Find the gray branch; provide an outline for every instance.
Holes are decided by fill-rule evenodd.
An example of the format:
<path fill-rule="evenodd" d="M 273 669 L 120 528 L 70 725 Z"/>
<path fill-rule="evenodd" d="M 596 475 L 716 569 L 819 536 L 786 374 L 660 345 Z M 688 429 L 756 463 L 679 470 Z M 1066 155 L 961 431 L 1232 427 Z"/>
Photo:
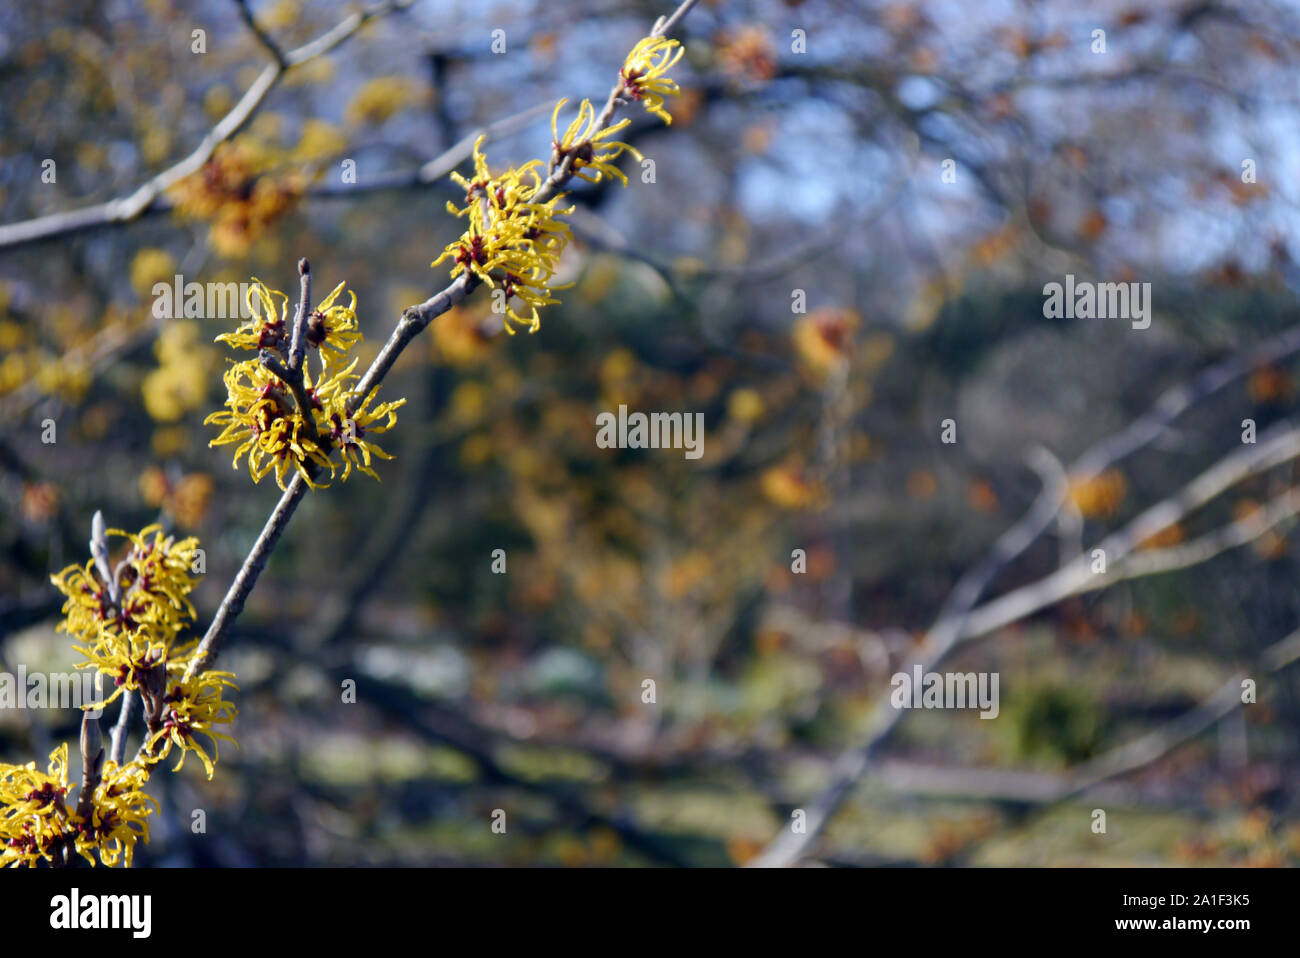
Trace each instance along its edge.
<path fill-rule="evenodd" d="M 329 51 L 354 34 L 367 22 L 395 10 L 407 7 L 414 0 L 385 0 L 360 12 L 354 13 L 321 37 L 284 55 L 283 62 L 268 64 L 238 102 L 209 132 L 189 155 L 156 175 L 128 195 L 81 209 L 48 215 L 0 227 L 0 248 L 15 247 L 109 224 L 130 222 L 144 213 L 170 187 L 203 167 L 221 144 L 241 130 L 287 71 Z"/>

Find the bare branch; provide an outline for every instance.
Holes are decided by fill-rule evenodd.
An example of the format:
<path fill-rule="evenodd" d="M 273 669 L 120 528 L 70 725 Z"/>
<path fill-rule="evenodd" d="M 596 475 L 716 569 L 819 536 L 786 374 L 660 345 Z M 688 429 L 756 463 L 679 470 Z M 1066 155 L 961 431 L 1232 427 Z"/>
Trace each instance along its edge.
<path fill-rule="evenodd" d="M 276 506 L 222 601 L 208 629 L 193 656 L 186 672 L 187 679 L 209 666 L 217 655 L 229 626 L 242 611 L 246 600 L 261 573 L 271 553 L 308 488 L 301 475 L 295 474 Z"/>
<path fill-rule="evenodd" d="M 1269 531 L 1300 513 L 1300 487 L 1294 487 L 1236 521 L 1181 545 L 1138 552 L 1134 554 L 1109 573 L 1106 584 L 1116 581 L 1169 572 L 1202 563 L 1228 550 L 1240 547 L 1258 539 Z"/>
<path fill-rule="evenodd" d="M 943 659 L 960 639 L 966 615 L 983 590 L 1000 569 L 1031 544 L 1049 526 L 1059 510 L 1066 488 L 1064 472 L 1046 450 L 1037 450 L 1030 460 L 1043 479 L 1043 488 L 1030 510 L 999 539 L 988 556 L 961 579 L 922 644 L 918 659 L 926 671 Z M 905 712 L 893 707 L 888 697 L 881 697 L 874 709 L 871 738 L 861 748 L 843 753 L 832 770 L 832 781 L 812 803 L 805 805 L 806 832 L 784 831 L 750 864 L 754 867 L 776 867 L 794 863 L 825 826 L 866 769 L 870 760 L 901 720 Z"/>
<path fill-rule="evenodd" d="M 353 14 L 319 38 L 284 55 L 284 63 L 277 62 L 267 65 L 238 102 L 209 132 L 189 155 L 153 177 L 128 195 L 83 209 L 54 214 L 0 227 L 0 248 L 14 247 L 112 223 L 126 223 L 142 215 L 168 188 L 201 168 L 211 158 L 218 146 L 236 134 L 248 121 L 287 71 L 331 50 L 358 31 L 368 21 L 410 5 L 414 0 L 384 0 L 362 11 Z"/>
<path fill-rule="evenodd" d="M 294 321 L 289 356 L 289 370 L 296 375 L 300 384 L 302 380 L 302 368 L 306 345 L 305 329 L 311 310 L 311 287 L 310 264 L 306 258 L 300 258 L 298 265 L 300 280 L 300 298 Z M 303 409 L 304 415 L 309 415 L 308 410 Z"/>
<path fill-rule="evenodd" d="M 652 29 L 650 36 L 655 37 L 665 36 L 673 31 L 676 26 L 690 11 L 695 5 L 698 0 L 685 0 L 667 19 L 659 18 Z"/>
<path fill-rule="evenodd" d="M 1147 509 L 1122 529 L 1104 539 L 1094 547 L 1105 552 L 1108 569 L 1118 566 L 1147 539 L 1177 523 L 1194 510 L 1243 479 L 1300 456 L 1300 428 L 1292 426 L 1279 434 L 1276 428 L 1271 433 L 1271 438 L 1227 456 L 1202 473 L 1176 494 Z M 961 631 L 963 639 L 973 639 L 993 632 L 1070 596 L 1102 588 L 1119 578 L 1132 578 L 1136 573 L 1113 577 L 1093 572 L 1090 557 L 1083 555 L 1044 578 L 1019 588 L 973 610 Z"/>
<path fill-rule="evenodd" d="M 118 719 L 113 728 L 111 734 L 110 760 L 120 767 L 124 760 L 127 741 L 127 736 L 137 698 L 136 692 L 129 690 L 123 694 L 121 709 Z"/>
<path fill-rule="evenodd" d="M 548 113 L 553 105 L 550 101 L 540 103 L 512 115 L 477 128 L 435 157 L 413 170 L 392 172 L 369 177 L 363 182 L 351 185 L 328 184 L 312 187 L 307 194 L 316 198 L 343 198 L 371 192 L 427 186 L 440 181 L 471 156 L 475 142 L 482 136 L 488 142 L 506 137 L 526 127 L 535 119 Z"/>
<path fill-rule="evenodd" d="M 407 344 L 437 316 L 442 314 L 461 301 L 474 288 L 475 280 L 467 271 L 440 292 L 423 303 L 409 307 L 405 310 L 396 328 L 354 390 L 348 404 L 349 412 L 355 412 L 387 374 Z"/>
<path fill-rule="evenodd" d="M 1300 455 L 1300 430 L 1273 430 L 1270 439 L 1229 455 L 1196 478 L 1178 494 L 1152 507 L 1096 547 L 1104 550 L 1114 577 L 1094 573 L 1084 554 L 1061 566 L 1055 573 L 975 608 L 980 593 L 1017 552 L 1000 559 L 1008 535 L 1021 552 L 1048 528 L 1058 514 L 1065 497 L 1059 491 L 1053 506 L 1045 502 L 1046 491 L 978 566 L 960 580 L 925 640 L 919 660 L 927 670 L 936 666 L 959 642 L 991 633 L 1074 594 L 1100 588 L 1119 578 L 1143 574 L 1141 561 L 1126 572 L 1122 563 L 1148 537 L 1170 526 L 1241 479 Z M 1162 393 L 1148 413 L 1084 453 L 1069 471 L 1073 477 L 1090 477 L 1157 440 L 1183 411 L 1264 363 L 1275 362 L 1300 350 L 1300 326 L 1296 326 L 1252 349 L 1207 369 L 1192 380 Z M 817 837 L 869 765 L 871 759 L 905 714 L 884 699 L 878 704 L 870 738 L 862 747 L 843 753 L 833 768 L 831 781 L 808 807 L 806 833 L 782 832 L 750 864 L 761 868 L 794 864 Z M 1288 516 L 1291 502 L 1275 502 L 1262 521 L 1223 532 L 1224 542 L 1250 541 Z M 1199 540 L 1189 546 L 1203 551 L 1213 543 Z M 1159 571 L 1160 559 L 1148 560 L 1150 572 Z M 1174 555 L 1162 557 L 1169 568 L 1177 568 Z M 1243 540 L 1244 532 L 1255 530 L 1255 535 Z"/>
<path fill-rule="evenodd" d="M 1279 361 L 1300 351 L 1300 324 L 1250 349 L 1237 354 L 1208 368 L 1189 381 L 1169 389 L 1159 397 L 1150 410 L 1123 430 L 1093 445 L 1077 459 L 1071 471 L 1077 477 L 1093 476 L 1155 441 L 1181 413 L 1194 404 L 1220 390 L 1258 367 Z"/>
<path fill-rule="evenodd" d="M 102 778 L 104 755 L 103 742 L 98 720 L 92 716 L 90 712 L 85 712 L 82 719 L 80 737 L 80 749 L 83 766 L 82 782 L 75 811 L 76 815 L 84 822 L 90 822 L 94 806 L 94 794 Z M 70 838 L 64 848 L 64 864 L 72 864 L 76 858 L 72 841 Z"/>
<path fill-rule="evenodd" d="M 1059 780 L 1025 798 L 1038 804 L 1038 815 L 1071 799 L 1093 791 L 1103 784 L 1151 765 L 1214 726 L 1242 707 L 1242 682 L 1248 676 L 1242 672 L 1231 676 L 1219 689 L 1196 706 L 1150 732 L 1070 770 Z M 1269 647 L 1257 656 L 1254 664 L 1266 674 L 1278 673 L 1300 659 L 1300 629 Z"/>

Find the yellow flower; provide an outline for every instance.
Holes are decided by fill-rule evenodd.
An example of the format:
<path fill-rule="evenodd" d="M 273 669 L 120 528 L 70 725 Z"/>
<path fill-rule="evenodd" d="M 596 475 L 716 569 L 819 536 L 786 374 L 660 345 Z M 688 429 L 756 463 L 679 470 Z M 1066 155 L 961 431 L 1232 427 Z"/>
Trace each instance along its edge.
<path fill-rule="evenodd" d="M 304 333 L 308 347 L 318 349 L 324 366 L 328 369 L 332 359 L 344 358 L 362 337 L 358 327 L 355 309 L 356 303 L 355 293 L 349 290 L 350 303 L 346 306 L 334 303 L 347 284 L 340 283 L 309 315 Z M 339 355 L 332 358 L 327 349 Z"/>
<path fill-rule="evenodd" d="M 102 708 L 127 691 L 134 691 L 140 688 L 146 672 L 167 658 L 169 643 L 152 641 L 150 633 L 142 628 L 127 632 L 116 631 L 102 625 L 100 635 L 96 641 L 85 645 L 74 646 L 75 650 L 83 654 L 86 661 L 78 664 L 78 668 L 90 667 L 114 680 L 115 690 L 109 697 L 85 707 Z"/>
<path fill-rule="evenodd" d="M 233 347 L 245 349 L 272 349 L 287 355 L 291 332 L 288 327 L 287 307 L 289 298 L 282 292 L 270 289 L 254 276 L 246 295 L 246 302 L 251 318 L 237 328 L 235 332 L 220 334 L 215 338 L 215 342 L 224 342 Z"/>
<path fill-rule="evenodd" d="M 177 271 L 176 261 L 167 251 L 156 248 L 145 248 L 138 251 L 133 258 L 129 270 L 130 282 L 133 289 L 142 300 L 149 298 L 154 284 L 160 281 L 170 284 Z"/>
<path fill-rule="evenodd" d="M 281 490 L 286 488 L 286 479 L 294 470 L 313 488 L 324 487 L 315 482 L 308 467 L 309 462 L 332 473 L 334 469 L 318 436 L 313 438 L 307 421 L 296 407 L 292 394 L 276 375 L 255 359 L 233 364 L 224 377 L 228 395 L 225 409 L 213 413 L 205 419 L 205 424 L 214 424 L 224 427 L 222 433 L 209 443 L 210 447 L 239 443 L 232 464 L 236 469 L 246 453 L 250 475 L 255 483 L 272 471 Z M 321 400 L 304 368 L 307 401 L 319 404 Z"/>
<path fill-rule="evenodd" d="M 63 842 L 70 818 L 63 800 L 68 792 L 67 743 L 50 752 L 48 772 L 38 772 L 34 761 L 23 766 L 0 764 L 0 866 L 36 865 L 42 859 L 50 861 Z"/>
<path fill-rule="evenodd" d="M 70 847 L 94 866 L 96 858 L 108 867 L 123 861 L 129 868 L 137 840 L 148 841 L 147 816 L 159 806 L 143 790 L 148 778 L 148 767 L 134 762 L 121 768 L 109 760 L 93 793 L 88 818 L 68 810 L 65 800 L 69 791 L 66 742 L 51 753 L 48 773 L 38 772 L 33 761 L 24 766 L 0 765 L 0 866 L 36 865 L 42 860 L 61 863 L 64 849 Z"/>
<path fill-rule="evenodd" d="M 823 497 L 824 491 L 818 482 L 811 478 L 795 464 L 772 466 L 763 472 L 759 479 L 761 491 L 770 501 L 783 508 L 793 510 L 807 509 L 818 503 Z"/>
<path fill-rule="evenodd" d="M 345 110 L 345 118 L 349 125 L 380 125 L 397 113 L 411 98 L 411 85 L 406 78 L 398 76 L 374 77 L 366 82 L 351 99 Z"/>
<path fill-rule="evenodd" d="M 599 183 L 603 175 L 619 179 L 626 187 L 628 178 L 612 163 L 625 153 L 630 153 L 640 162 L 643 158 L 639 151 L 628 144 L 609 139 L 630 124 L 627 118 L 596 132 L 597 115 L 594 106 L 586 98 L 581 102 L 577 116 L 570 124 L 562 137 L 559 133 L 557 124 L 559 112 L 568 101 L 562 98 L 556 105 L 552 118 L 553 145 L 552 170 L 560 165 L 566 157 L 571 157 L 571 168 L 576 176 L 589 182 Z M 594 176 L 583 172 L 584 167 L 593 170 Z"/>
<path fill-rule="evenodd" d="M 832 372 L 837 372 L 846 366 L 852 356 L 856 332 L 860 323 L 859 315 L 852 310 L 827 307 L 819 309 L 800 318 L 793 329 L 793 341 L 797 354 L 814 379 L 824 381 Z"/>
<path fill-rule="evenodd" d="M 288 307 L 288 297 L 282 292 L 270 289 L 254 276 L 246 298 L 251 317 L 234 332 L 218 335 L 215 340 L 236 348 L 274 350 L 287 360 L 292 336 L 291 319 Z M 341 282 L 308 317 L 305 333 L 307 347 L 321 350 L 322 361 L 328 365 L 330 358 L 325 349 L 344 357 L 360 339 L 355 310 L 356 296 L 349 291 L 351 301 L 348 306 L 334 303 L 347 284 Z"/>
<path fill-rule="evenodd" d="M 62 609 L 65 619 L 58 628 L 87 644 L 99 644 L 105 635 L 120 636 L 144 630 L 146 640 L 169 647 L 174 636 L 194 618 L 194 609 L 187 597 L 195 583 L 190 574 L 198 540 L 192 537 L 179 540 L 164 535 L 159 525 L 149 525 L 136 535 L 113 529 L 107 531 L 108 537 L 124 537 L 131 543 L 128 552 L 115 568 L 117 601 L 113 599 L 113 589 L 100 576 L 99 569 L 93 561 L 83 566 L 71 565 L 50 579 L 67 597 Z"/>
<path fill-rule="evenodd" d="M 472 180 L 453 172 L 452 178 L 467 191 L 463 208 L 449 202 L 448 212 L 468 220 L 468 226 L 460 238 L 448 245 L 432 266 L 451 258 L 455 263 L 450 275 L 453 279 L 467 271 L 494 290 L 500 287 L 504 294 L 507 332 L 515 332 L 510 323 L 526 326 L 534 333 L 540 326 L 537 307 L 557 302 L 549 294 L 555 287 L 551 282 L 558 260 L 571 235 L 568 225 L 556 217 L 572 213 L 572 207 L 557 211 L 558 195 L 542 203 L 531 202 L 542 186 L 538 159 L 492 178 L 480 146 L 484 138 L 480 137 L 474 148 L 475 173 Z M 513 305 L 516 298 L 529 310 L 526 319 Z"/>
<path fill-rule="evenodd" d="M 153 466 L 148 468 L 139 476 L 138 485 L 141 496 L 147 504 L 155 508 L 160 508 L 175 519 L 180 526 L 191 527 L 199 525 L 205 515 L 214 491 L 214 484 L 210 477 L 202 473 L 192 473 L 174 481 L 160 468 Z"/>
<path fill-rule="evenodd" d="M 1127 483 L 1123 473 L 1115 468 L 1090 477 L 1072 477 L 1067 487 L 1067 499 L 1085 519 L 1112 517 L 1117 514 L 1127 492 Z"/>
<path fill-rule="evenodd" d="M 437 361 L 444 361 L 459 366 L 469 366 L 482 362 L 490 353 L 493 340 L 484 327 L 483 318 L 460 306 L 455 306 L 431 325 L 434 345 L 432 352 Z"/>
<path fill-rule="evenodd" d="M 251 244 L 298 203 L 304 193 L 308 182 L 306 175 L 296 170 L 279 176 L 273 171 L 282 161 L 281 155 L 249 136 L 242 136 L 236 140 L 221 144 L 202 168 L 169 188 L 177 217 L 204 220 L 209 223 L 209 239 L 214 249 L 223 256 L 236 257 L 246 255 Z"/>
<path fill-rule="evenodd" d="M 160 365 L 147 375 L 142 384 L 142 395 L 147 412 L 155 421 L 168 422 L 179 420 L 188 412 L 204 404 L 208 388 L 208 377 L 213 363 L 211 353 L 204 347 L 199 345 L 199 323 L 193 320 L 171 322 L 162 330 L 154 348 Z"/>
<path fill-rule="evenodd" d="M 677 84 L 665 75 L 677 62 L 685 52 L 677 41 L 660 37 L 648 37 L 639 41 L 628 55 L 621 71 L 622 83 L 622 93 L 631 99 L 641 101 L 648 112 L 671 124 L 672 118 L 664 108 L 664 96 L 679 96 L 680 90 Z"/>
<path fill-rule="evenodd" d="M 373 393 L 365 400 L 357 411 L 349 415 L 347 409 L 348 394 L 336 393 L 331 397 L 328 420 L 329 436 L 338 447 L 343 461 L 342 481 L 346 481 L 354 467 L 358 470 L 378 480 L 378 476 L 371 467 L 371 457 L 376 456 L 383 459 L 394 458 L 376 444 L 365 439 L 368 432 L 379 433 L 385 432 L 395 425 L 397 419 L 395 410 L 405 403 L 405 399 L 382 403 L 372 410 L 367 409 Z"/>
<path fill-rule="evenodd" d="M 148 739 L 146 751 L 152 764 L 161 761 L 169 755 L 173 747 L 179 748 L 182 754 L 174 770 L 181 770 L 188 752 L 195 752 L 203 763 L 209 780 L 213 777 L 213 766 L 217 756 L 217 738 L 239 744 L 231 737 L 215 730 L 213 726 L 231 723 L 237 713 L 235 706 L 221 697 L 225 688 L 236 688 L 233 673 L 209 670 L 176 682 L 164 698 L 161 727 Z M 200 734 L 208 738 L 213 752 L 211 757 L 198 740 Z"/>
<path fill-rule="evenodd" d="M 715 42 L 717 55 L 724 72 L 738 79 L 760 84 L 768 81 L 776 74 L 776 53 L 770 34 L 763 27 L 747 26 L 733 33 L 727 32 L 720 35 Z"/>
<path fill-rule="evenodd" d="M 119 768 L 115 762 L 108 761 L 93 795 L 91 814 L 88 821 L 75 816 L 75 850 L 93 865 L 92 851 L 97 851 L 100 863 L 111 867 L 121 862 L 127 867 L 131 866 L 136 842 L 149 840 L 148 815 L 161 811 L 157 802 L 143 790 L 149 776 L 149 768 L 140 762 L 133 762 Z"/>
<path fill-rule="evenodd" d="M 341 282 L 311 313 L 304 328 L 305 348 L 302 370 L 302 398 L 306 409 L 299 408 L 294 392 L 261 358 L 235 363 L 226 371 L 227 407 L 208 416 L 204 423 L 224 427 L 210 446 L 238 444 L 232 463 L 237 468 L 245 454 L 254 483 L 273 472 L 280 488 L 295 471 L 312 488 L 322 488 L 329 483 L 315 481 L 323 470 L 333 477 L 338 467 L 329 458 L 336 445 L 342 450 L 345 480 L 355 467 L 378 479 L 370 467 L 371 457 L 392 458 L 376 446 L 358 440 L 367 431 L 384 432 L 397 421 L 394 412 L 404 401 L 391 402 L 348 418 L 345 407 L 358 377 L 354 372 L 358 359 L 343 366 L 362 337 L 358 328 L 355 294 L 350 292 L 347 306 L 338 301 L 347 284 Z M 292 333 L 287 296 L 256 281 L 248 293 L 252 320 L 217 338 L 237 348 L 264 350 L 278 355 L 282 365 L 288 364 Z M 313 376 L 311 349 L 315 349 L 319 371 Z"/>
<path fill-rule="evenodd" d="M 733 391 L 728 398 L 728 417 L 743 423 L 751 424 L 757 421 L 765 414 L 765 404 L 760 393 L 753 388 L 743 387 Z"/>

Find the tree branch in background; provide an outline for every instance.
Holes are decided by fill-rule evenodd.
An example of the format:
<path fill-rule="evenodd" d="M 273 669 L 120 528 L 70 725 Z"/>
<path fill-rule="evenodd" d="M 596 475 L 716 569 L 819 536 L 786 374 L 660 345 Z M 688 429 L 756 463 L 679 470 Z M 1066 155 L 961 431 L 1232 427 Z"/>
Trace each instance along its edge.
<path fill-rule="evenodd" d="M 248 5 L 248 0 L 234 0 L 241 18 L 258 40 L 269 52 L 276 63 L 282 70 L 288 68 L 289 62 L 284 52 L 278 43 L 267 33 L 260 26 L 256 21 Z"/>
<path fill-rule="evenodd" d="M 409 6 L 414 0 L 384 0 L 351 15 L 315 40 L 282 55 L 265 67 L 235 106 L 209 131 L 190 154 L 153 177 L 130 194 L 110 201 L 76 210 L 53 214 L 0 227 L 0 248 L 12 248 L 115 223 L 129 222 L 140 216 L 171 186 L 203 167 L 221 144 L 240 131 L 287 72 L 333 50 L 372 20 Z M 268 41 L 253 24 L 250 16 L 244 16 L 265 46 Z M 240 2 L 241 13 L 246 14 L 246 7 Z"/>
<path fill-rule="evenodd" d="M 1255 445 L 1234 452 L 1202 473 L 1178 494 L 1150 508 L 1096 546 L 1104 550 L 1111 575 L 1093 573 L 1090 555 L 1081 555 L 1048 576 L 976 608 L 979 596 L 1001 569 L 1047 530 L 1065 502 L 1059 474 L 1016 525 L 1001 538 L 987 557 L 959 581 L 934 626 L 928 632 L 916 659 L 926 671 L 935 668 L 959 642 L 991 633 L 1067 597 L 1143 573 L 1141 560 L 1126 573 L 1123 563 L 1147 538 L 1169 527 L 1234 483 L 1300 455 L 1300 429 L 1275 429 Z M 1155 441 L 1186 409 L 1261 365 L 1300 351 L 1300 327 L 1293 327 L 1257 347 L 1211 367 L 1190 381 L 1164 392 L 1146 415 L 1086 451 L 1069 471 L 1071 478 L 1090 478 Z M 756 867 L 787 866 L 798 861 L 824 829 L 904 716 L 885 696 L 875 709 L 873 731 L 866 744 L 842 754 L 832 767 L 831 781 L 806 807 L 806 832 L 782 831 L 750 864 Z M 1272 503 L 1261 517 L 1247 517 L 1219 535 L 1224 543 L 1243 544 L 1284 519 L 1295 504 L 1288 500 Z M 1160 559 L 1146 561 L 1151 572 L 1160 571 Z M 1168 568 L 1180 567 L 1167 552 L 1163 558 Z M 1188 544 L 1205 554 L 1207 541 Z"/>

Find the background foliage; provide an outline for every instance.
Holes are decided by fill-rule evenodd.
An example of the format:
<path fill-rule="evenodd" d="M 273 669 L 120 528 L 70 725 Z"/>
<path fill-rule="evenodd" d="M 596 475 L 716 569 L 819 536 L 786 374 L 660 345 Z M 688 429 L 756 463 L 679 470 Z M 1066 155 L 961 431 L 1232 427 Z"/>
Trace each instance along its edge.
<path fill-rule="evenodd" d="M 959 578 L 1040 492 L 1025 452 L 1042 444 L 1064 463 L 1138 416 L 1167 387 L 1295 322 L 1298 21 L 1287 4 L 863 3 L 703 2 L 687 20 L 671 128 L 638 115 L 627 138 L 655 162 L 655 182 L 578 190 L 568 289 L 536 335 L 505 336 L 481 293 L 439 320 L 399 362 L 384 395 L 410 397 L 377 484 L 353 483 L 310 495 L 251 598 L 222 663 L 239 675 L 238 750 L 222 750 L 223 776 L 160 776 L 164 814 L 140 860 L 161 864 L 723 864 L 749 861 L 824 782 L 831 759 L 864 739 L 872 710 Z M 295 70 L 210 164 L 133 221 L 0 253 L 0 666 L 56 671 L 71 664 L 48 574 L 82 557 L 93 511 L 128 529 L 160 519 L 205 544 L 208 572 L 195 594 L 201 624 L 211 614 L 277 496 L 230 469 L 201 420 L 221 402 L 221 321 L 152 317 L 154 281 L 262 281 L 292 291 L 297 257 L 308 256 L 320 291 L 347 279 L 372 352 L 405 307 L 446 284 L 428 263 L 460 230 L 442 208 L 455 187 L 409 184 L 414 170 L 482 125 L 559 98 L 602 97 L 626 50 L 665 9 L 638 1 L 419 5 L 369 24 L 348 44 Z M 910 715 L 816 848 L 819 860 L 848 864 L 1294 864 L 1299 858 L 1295 677 L 1261 679 L 1261 701 L 1134 773 L 1060 806 L 1034 798 L 1072 768 L 1186 712 L 1300 622 L 1296 545 L 1283 526 L 1202 565 L 1070 599 L 959 651 L 949 668 L 1001 672 L 1002 711 L 996 722 L 954 712 Z M 123 195 L 190 151 L 251 83 L 268 56 L 229 2 L 51 0 L 0 11 L 0 222 L 10 223 Z M 1236 448 L 1244 417 L 1266 427 L 1295 413 L 1294 362 L 1265 365 L 1195 408 L 1162 440 L 1070 496 L 1084 526 L 1045 537 L 994 581 L 995 594 L 1050 573 L 1074 539 L 1089 545 Z M 1153 283 L 1154 322 L 1043 319 L 1041 287 L 1066 275 Z M 633 409 L 705 413 L 705 455 L 596 448 L 594 416 L 623 402 Z M 1293 484 L 1290 465 L 1253 476 L 1164 537 L 1170 545 L 1243 514 Z M 286 49 L 313 39 L 348 12 L 332 0 L 255 3 L 257 21 Z M 72 713 L 0 711 L 0 757 L 15 762 L 76 734 Z M 489 144 L 494 163 L 517 162 L 548 149 L 545 108 Z M 1088 830 L 1091 808 L 1109 809 L 1108 835 Z M 190 834 L 188 809 L 208 811 L 208 834 Z M 957 420 L 958 444 L 940 444 L 939 422 Z M 338 702 L 345 678 L 358 682 L 358 704 Z M 508 574 L 491 573 L 491 550 L 506 549 Z M 508 811 L 507 835 L 489 830 L 494 808 Z M 58 443 L 41 444 L 44 418 L 58 422 Z M 43 159 L 57 160 L 57 184 L 41 183 Z M 807 573 L 791 573 L 791 550 L 806 550 Z M 207 53 L 190 52 L 194 28 L 206 29 Z M 657 682 L 657 705 L 640 701 L 645 678 Z"/>

